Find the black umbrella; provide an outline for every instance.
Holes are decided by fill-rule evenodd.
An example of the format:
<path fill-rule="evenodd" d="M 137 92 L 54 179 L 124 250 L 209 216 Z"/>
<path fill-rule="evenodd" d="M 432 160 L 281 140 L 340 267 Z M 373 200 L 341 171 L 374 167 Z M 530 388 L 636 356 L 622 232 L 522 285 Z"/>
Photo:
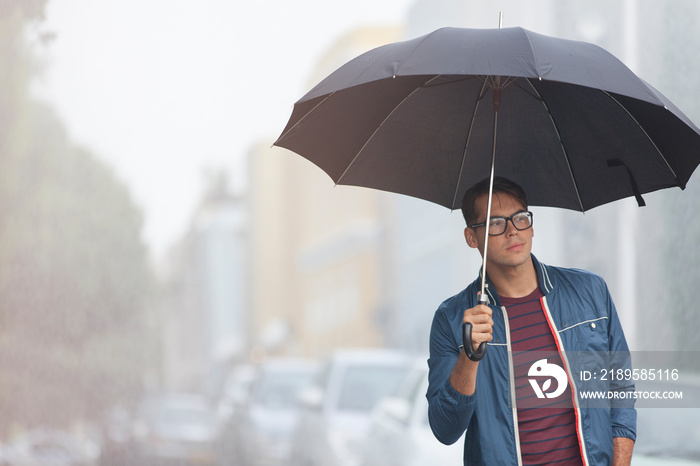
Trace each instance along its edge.
<path fill-rule="evenodd" d="M 275 145 L 288 148 L 321 167 L 337 184 L 363 186 L 414 196 L 455 209 L 468 188 L 494 171 L 522 185 L 532 205 L 559 207 L 583 211 L 631 195 L 643 206 L 642 194 L 673 186 L 684 187 L 700 160 L 700 130 L 665 97 L 630 71 L 624 64 L 602 48 L 587 43 L 544 36 L 521 28 L 487 29 L 444 28 L 419 38 L 378 47 L 348 62 L 317 85 L 295 104 L 290 120 Z"/>

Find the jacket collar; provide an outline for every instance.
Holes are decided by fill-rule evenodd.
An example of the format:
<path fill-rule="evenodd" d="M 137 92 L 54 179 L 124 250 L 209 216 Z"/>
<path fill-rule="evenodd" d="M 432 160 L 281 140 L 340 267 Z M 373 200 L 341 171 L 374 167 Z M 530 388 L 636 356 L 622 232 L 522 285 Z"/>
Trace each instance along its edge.
<path fill-rule="evenodd" d="M 534 255 L 531 255 L 538 277 L 539 285 L 543 293 L 547 295 L 555 288 L 549 272 L 550 271 L 550 267 L 538 261 Z"/>

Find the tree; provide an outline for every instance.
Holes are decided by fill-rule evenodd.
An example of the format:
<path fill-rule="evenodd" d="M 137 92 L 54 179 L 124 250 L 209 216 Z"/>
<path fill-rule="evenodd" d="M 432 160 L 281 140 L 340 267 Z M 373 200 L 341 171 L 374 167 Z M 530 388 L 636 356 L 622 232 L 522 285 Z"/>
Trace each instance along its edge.
<path fill-rule="evenodd" d="M 58 424 L 96 417 L 111 404 L 138 393 L 145 373 L 151 369 L 153 344 L 148 337 L 148 310 L 152 280 L 146 249 L 141 239 L 142 218 L 127 189 L 106 165 L 70 141 L 62 124 L 49 106 L 34 101 L 27 92 L 33 71 L 31 48 L 27 49 L 26 31 L 27 26 L 41 21 L 45 4 L 43 0 L 21 1 L 0 0 L 0 198 L 0 416 L 5 427 L 15 423 L 34 425 Z"/>

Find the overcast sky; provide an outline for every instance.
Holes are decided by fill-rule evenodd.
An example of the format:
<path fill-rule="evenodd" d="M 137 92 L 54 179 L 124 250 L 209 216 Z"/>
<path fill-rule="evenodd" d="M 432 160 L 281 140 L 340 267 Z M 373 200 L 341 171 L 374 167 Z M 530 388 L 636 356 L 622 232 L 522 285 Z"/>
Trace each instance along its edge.
<path fill-rule="evenodd" d="M 181 237 L 201 193 L 204 168 L 223 168 L 231 172 L 235 183 L 242 184 L 240 160 L 250 146 L 262 138 L 274 139 L 284 127 L 295 101 L 307 91 L 309 74 L 318 57 L 341 35 L 359 25 L 402 24 L 411 0 L 356 0 L 352 2 L 325 0 L 198 0 L 130 0 L 108 1 L 80 0 L 49 0 L 45 28 L 57 35 L 44 54 L 48 67 L 36 86 L 38 95 L 54 103 L 73 140 L 110 164 L 128 185 L 146 217 L 144 237 L 158 254 Z"/>

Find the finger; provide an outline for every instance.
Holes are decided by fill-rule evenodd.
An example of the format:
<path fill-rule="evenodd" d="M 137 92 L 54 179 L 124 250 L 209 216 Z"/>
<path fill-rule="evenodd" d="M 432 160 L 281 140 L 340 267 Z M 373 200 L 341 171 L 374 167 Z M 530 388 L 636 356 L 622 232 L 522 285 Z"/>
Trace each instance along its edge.
<path fill-rule="evenodd" d="M 466 318 L 467 316 L 474 315 L 486 315 L 491 316 L 492 314 L 492 310 L 487 306 L 482 305 L 478 305 L 476 306 L 468 309 L 464 311 L 464 317 Z"/>
<path fill-rule="evenodd" d="M 478 315 L 476 316 L 472 316 L 468 321 L 474 325 L 482 325 L 490 327 L 494 326 L 493 325 L 493 321 L 490 316 Z"/>
<path fill-rule="evenodd" d="M 463 317 L 463 322 L 468 322 L 474 324 L 487 324 L 493 327 L 493 320 L 491 316 L 486 314 L 468 314 Z"/>
<path fill-rule="evenodd" d="M 492 332 L 493 326 L 489 324 L 485 323 L 487 324 L 472 324 L 472 334 L 478 333 L 483 334 L 492 334 Z"/>
<path fill-rule="evenodd" d="M 483 343 L 492 341 L 493 337 L 492 334 L 488 333 L 472 333 L 472 342 L 475 349 L 477 349 L 479 345 Z"/>

